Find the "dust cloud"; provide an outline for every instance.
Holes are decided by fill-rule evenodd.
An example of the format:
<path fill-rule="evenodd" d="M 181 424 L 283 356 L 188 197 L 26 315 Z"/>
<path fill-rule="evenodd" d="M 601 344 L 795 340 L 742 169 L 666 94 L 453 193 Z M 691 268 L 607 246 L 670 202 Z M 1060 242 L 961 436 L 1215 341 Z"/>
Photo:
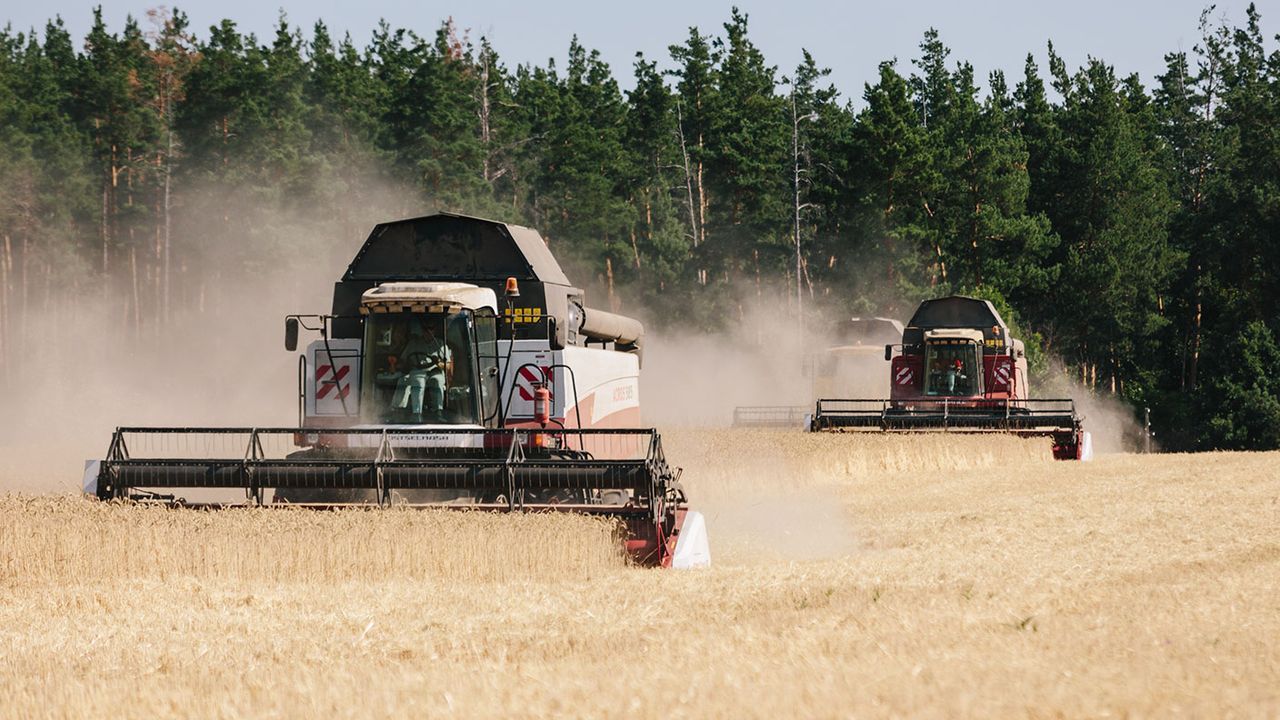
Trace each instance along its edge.
<path fill-rule="evenodd" d="M 859 533 L 836 487 L 844 475 L 816 468 L 806 435 L 800 429 L 767 431 L 729 430 L 737 406 L 810 406 L 819 395 L 830 396 L 832 381 L 817 370 L 831 341 L 820 334 L 827 326 L 816 313 L 803 329 L 786 303 L 742 302 L 744 321 L 720 334 L 651 329 L 646 338 L 641 387 L 644 420 L 662 429 L 666 455 L 673 464 L 683 467 L 692 506 L 706 516 L 716 557 L 764 558 L 803 561 L 843 556 L 859 549 Z M 863 372 L 848 373 L 851 363 L 843 362 L 835 379 L 849 383 L 841 392 L 880 398 L 888 392 L 888 370 L 881 358 L 873 358 Z"/>
<path fill-rule="evenodd" d="M 1079 382 L 1066 368 L 1061 361 L 1054 359 L 1049 364 L 1050 368 L 1041 388 L 1032 397 L 1070 398 L 1074 401 L 1077 413 L 1082 416 L 1084 429 L 1090 433 L 1096 454 L 1143 452 L 1144 448 L 1144 428 L 1137 415 L 1135 408 L 1114 396 L 1098 393 Z"/>
<path fill-rule="evenodd" d="M 706 334 L 676 331 L 647 333 L 641 383 L 643 416 L 647 424 L 682 426 L 726 426 L 731 423 L 735 406 L 805 405 L 809 402 L 811 373 L 806 370 L 801 336 L 794 320 L 761 309 L 748 312 L 748 319 L 736 331 L 717 334 Z"/>
<path fill-rule="evenodd" d="M 187 223 L 193 259 L 174 278 L 174 295 L 188 298 L 164 328 L 132 322 L 120 297 L 107 290 L 90 290 L 59 299 L 48 308 L 25 316 L 22 350 L 7 374 L 10 378 L 0 418 L 0 492 L 78 492 L 85 462 L 105 455 L 114 427 L 132 425 L 197 426 L 291 426 L 297 423 L 297 355 L 284 350 L 284 315 L 318 314 L 330 311 L 332 286 L 373 225 L 399 210 L 400 215 L 430 212 L 407 193 L 387 187 L 373 200 L 366 194 L 349 207 L 327 208 L 322 218 L 303 209 L 285 210 L 208 194 L 191 203 Z M 228 218 L 250 218 L 270 232 L 275 253 L 288 252 L 288 258 L 254 262 L 253 250 L 213 247 L 234 242 L 225 236 L 203 236 L 194 229 L 204 223 L 215 229 Z M 348 222 L 326 224 L 325 219 L 339 216 Z"/>
<path fill-rule="evenodd" d="M 1135 417 L 1133 408 L 1117 398 L 1096 394 L 1078 385 L 1072 394 L 1078 413 L 1082 416 L 1085 430 L 1091 433 L 1095 454 L 1143 452 L 1143 424 Z"/>
<path fill-rule="evenodd" d="M 859 549 L 859 534 L 840 492 L 849 479 L 846 470 L 821 463 L 833 455 L 844 455 L 845 438 L 825 436 L 834 442 L 828 447 L 813 447 L 813 437 L 799 431 L 675 427 L 663 430 L 664 449 L 671 462 L 684 468 L 683 482 L 689 492 L 691 507 L 705 514 L 711 535 L 713 557 L 750 558 L 768 557 L 789 560 L 812 560 L 846 555 Z"/>
<path fill-rule="evenodd" d="M 822 333 L 829 325 L 816 313 L 803 329 L 785 304 L 744 303 L 744 321 L 734 329 L 712 334 L 681 331 L 650 331 L 646 338 L 642 378 L 644 421 L 661 426 L 730 426 L 735 408 L 743 406 L 795 406 L 808 412 L 818 397 L 887 398 L 889 369 L 880 351 L 835 354 L 828 351 L 835 341 Z"/>

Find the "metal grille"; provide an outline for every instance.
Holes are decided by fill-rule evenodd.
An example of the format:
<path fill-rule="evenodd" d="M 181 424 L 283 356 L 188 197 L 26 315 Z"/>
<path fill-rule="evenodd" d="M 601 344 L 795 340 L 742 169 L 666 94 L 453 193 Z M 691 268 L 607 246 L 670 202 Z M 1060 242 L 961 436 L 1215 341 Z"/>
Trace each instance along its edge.
<path fill-rule="evenodd" d="M 814 429 L 901 431 L 932 431 L 981 432 L 995 430 L 1028 435 L 1047 435 L 1078 430 L 1082 425 L 1072 399 L 998 400 L 960 400 L 940 398 L 905 401 L 891 401 L 880 399 L 823 399 L 817 401 L 813 423 Z"/>
<path fill-rule="evenodd" d="M 318 496 L 325 505 L 350 501 L 388 503 L 397 491 L 451 491 L 470 500 L 470 504 L 515 509 L 564 505 L 610 505 L 623 514 L 640 510 L 656 516 L 665 502 L 679 494 L 678 473 L 667 466 L 658 434 L 653 429 L 472 429 L 168 428 L 118 427 L 99 475 L 98 493 L 101 498 L 154 497 L 173 500 L 155 491 L 182 488 L 241 488 L 251 502 L 263 503 L 265 489 L 287 494 L 291 491 L 333 491 Z M 427 494 L 423 504 L 449 499 Z"/>
<path fill-rule="evenodd" d="M 734 408 L 733 427 L 756 428 L 787 427 L 802 428 L 810 408 L 803 406 L 740 406 Z"/>

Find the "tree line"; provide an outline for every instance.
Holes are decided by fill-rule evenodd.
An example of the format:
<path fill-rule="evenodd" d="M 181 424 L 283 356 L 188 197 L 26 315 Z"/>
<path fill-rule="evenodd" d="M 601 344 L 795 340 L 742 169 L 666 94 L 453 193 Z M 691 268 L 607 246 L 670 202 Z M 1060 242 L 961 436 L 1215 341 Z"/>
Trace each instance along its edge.
<path fill-rule="evenodd" d="M 978 75 L 929 30 L 911 61 L 884 61 L 856 100 L 842 95 L 808 51 L 799 66 L 780 72 L 750 40 L 747 16 L 736 9 L 716 33 L 693 28 L 661 61 L 637 54 L 626 91 L 600 56 L 574 39 L 565 59 L 508 67 L 485 38 L 472 39 L 448 20 L 427 36 L 381 24 L 364 47 L 318 23 L 306 34 L 282 17 L 269 39 L 243 33 L 228 19 L 197 35 L 182 12 L 156 10 L 112 33 L 99 11 L 81 44 L 55 18 L 40 33 L 0 30 L 0 384 L 36 344 L 30 324 L 39 313 L 64 312 L 67 295 L 98 297 L 122 335 L 140 341 L 163 336 L 176 318 L 214 311 L 219 276 L 260 276 L 363 235 L 371 212 L 381 219 L 437 208 L 516 222 L 540 229 L 558 256 L 610 296 L 649 307 L 656 321 L 713 331 L 742 322 L 753 300 L 784 305 L 815 329 L 831 318 L 877 313 L 905 320 L 920 299 L 958 292 L 991 298 L 1016 325 L 1036 358 L 1058 358 L 1065 373 L 1090 389 L 1150 408 L 1166 448 L 1280 448 L 1280 135 L 1280 52 L 1270 50 L 1253 6 L 1239 27 L 1205 10 L 1194 50 L 1171 52 L 1151 88 L 1096 57 L 1070 69 L 1050 43 L 1043 70 L 1029 53 L 1021 76 Z"/>

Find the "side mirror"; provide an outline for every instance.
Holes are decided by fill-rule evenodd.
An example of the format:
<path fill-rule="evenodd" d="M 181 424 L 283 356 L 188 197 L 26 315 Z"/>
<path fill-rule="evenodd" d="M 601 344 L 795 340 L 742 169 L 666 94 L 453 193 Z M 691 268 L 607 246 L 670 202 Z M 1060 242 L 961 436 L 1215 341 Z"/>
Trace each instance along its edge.
<path fill-rule="evenodd" d="M 893 345 L 889 344 L 885 344 L 884 361 L 891 361 L 892 357 L 892 353 Z"/>
<path fill-rule="evenodd" d="M 290 352 L 296 351 L 299 331 L 299 320 L 295 317 L 286 318 L 285 331 L 285 349 Z"/>

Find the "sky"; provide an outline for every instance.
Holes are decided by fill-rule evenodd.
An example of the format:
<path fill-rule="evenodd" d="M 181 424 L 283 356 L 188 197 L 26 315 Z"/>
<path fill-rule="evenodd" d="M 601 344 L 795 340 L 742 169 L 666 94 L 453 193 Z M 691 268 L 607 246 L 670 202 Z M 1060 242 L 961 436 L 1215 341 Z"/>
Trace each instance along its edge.
<path fill-rule="evenodd" d="M 874 81 L 879 62 L 896 58 L 908 72 L 924 31 L 934 26 L 952 51 L 951 60 L 972 62 L 979 80 L 995 69 L 1004 69 L 1012 86 L 1021 75 L 1027 52 L 1034 53 L 1043 73 L 1047 69 L 1046 44 L 1050 40 L 1072 70 L 1094 55 L 1112 64 L 1121 77 L 1135 71 L 1149 87 L 1164 68 L 1164 55 L 1179 50 L 1190 52 L 1199 40 L 1199 19 L 1207 0 L 1147 0 L 993 1 L 919 0 L 901 3 L 812 0 L 714 2 L 665 0 L 619 3 L 602 0 L 484 0 L 350 1 L 192 0 L 176 6 L 188 14 L 199 37 L 207 37 L 207 27 L 228 16 L 242 29 L 269 40 L 280 12 L 308 32 L 317 19 L 323 19 L 337 38 L 348 31 L 359 47 L 366 45 L 379 18 L 430 37 L 443 20 L 450 17 L 473 38 L 488 37 L 508 68 L 523 63 L 545 64 L 550 56 L 562 60 L 575 33 L 586 48 L 599 50 L 623 88 L 630 87 L 636 51 L 669 67 L 668 46 L 685 40 L 690 26 L 719 35 L 735 4 L 749 16 L 749 35 L 782 76 L 791 73 L 807 48 L 820 66 L 831 68 L 830 82 L 858 105 L 866 82 Z M 0 17 L 19 31 L 42 27 L 52 15 L 60 15 L 78 40 L 88 29 L 96 2 L 0 0 Z M 129 13 L 141 19 L 158 3 L 101 1 L 109 28 L 118 32 Z M 1280 31 L 1280 0 L 1257 2 L 1268 38 Z M 1212 16 L 1243 25 L 1247 2 L 1227 0 L 1218 3 Z"/>

